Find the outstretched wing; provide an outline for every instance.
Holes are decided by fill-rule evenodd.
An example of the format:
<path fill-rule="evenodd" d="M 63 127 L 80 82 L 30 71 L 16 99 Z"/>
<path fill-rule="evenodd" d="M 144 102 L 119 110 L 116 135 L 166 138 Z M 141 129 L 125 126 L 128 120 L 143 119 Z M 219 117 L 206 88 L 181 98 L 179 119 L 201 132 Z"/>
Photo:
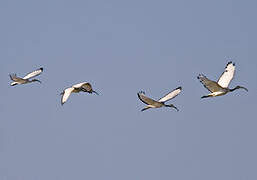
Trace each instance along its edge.
<path fill-rule="evenodd" d="M 156 101 L 144 95 L 146 94 L 144 92 L 140 92 L 138 93 L 137 94 L 139 99 L 143 102 L 148 105 L 152 105 L 152 104 L 156 103 Z"/>
<path fill-rule="evenodd" d="M 226 88 L 228 87 L 230 83 L 234 76 L 235 70 L 235 64 L 231 62 L 229 62 L 226 66 L 225 70 L 221 76 L 220 77 L 218 81 L 218 83 L 221 87 Z"/>
<path fill-rule="evenodd" d="M 158 100 L 158 102 L 165 102 L 171 99 L 176 97 L 182 90 L 182 87 L 179 87 L 175 89 L 170 92 L 163 97 Z"/>
<path fill-rule="evenodd" d="M 37 76 L 41 74 L 43 70 L 42 66 L 41 68 L 38 69 L 34 71 L 29 73 L 24 77 L 22 78 L 25 79 L 29 79 L 33 77 Z"/>
<path fill-rule="evenodd" d="M 81 90 L 85 92 L 90 92 L 90 94 L 93 90 L 91 84 L 87 82 L 81 82 L 83 83 L 76 84 L 72 86 L 73 88 Z"/>
<path fill-rule="evenodd" d="M 16 76 L 16 74 L 11 74 L 9 75 L 11 80 L 15 81 L 15 82 L 23 80 L 23 79 Z"/>
<path fill-rule="evenodd" d="M 68 99 L 70 95 L 74 89 L 75 88 L 67 88 L 67 90 L 66 88 L 62 94 L 63 94 L 61 101 L 62 106 Z"/>
<path fill-rule="evenodd" d="M 197 77 L 204 86 L 204 87 L 210 91 L 211 92 L 215 92 L 219 91 L 221 87 L 217 84 L 217 82 L 210 80 L 205 76 L 203 74 L 199 74 L 199 76 Z"/>
<path fill-rule="evenodd" d="M 81 88 L 83 85 L 84 84 L 87 82 L 81 82 L 83 83 L 79 83 L 72 86 L 74 88 Z"/>

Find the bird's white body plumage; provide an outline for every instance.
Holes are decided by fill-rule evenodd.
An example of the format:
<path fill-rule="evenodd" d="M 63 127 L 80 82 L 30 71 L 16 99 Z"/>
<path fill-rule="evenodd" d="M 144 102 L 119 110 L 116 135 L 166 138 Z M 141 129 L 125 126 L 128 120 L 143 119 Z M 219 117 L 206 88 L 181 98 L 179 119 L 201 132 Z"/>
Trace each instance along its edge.
<path fill-rule="evenodd" d="M 211 97 L 219 96 L 223 95 L 227 93 L 227 91 L 218 91 L 216 92 L 210 93 L 206 96 L 213 96 Z"/>
<path fill-rule="evenodd" d="M 13 86 L 19 84 L 18 82 L 11 82 L 11 86 Z"/>

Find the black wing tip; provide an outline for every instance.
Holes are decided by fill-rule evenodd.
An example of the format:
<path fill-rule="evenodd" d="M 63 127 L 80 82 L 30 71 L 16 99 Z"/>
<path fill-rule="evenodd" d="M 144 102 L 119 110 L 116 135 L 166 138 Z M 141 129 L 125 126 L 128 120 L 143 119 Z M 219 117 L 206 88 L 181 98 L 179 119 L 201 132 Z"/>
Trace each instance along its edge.
<path fill-rule="evenodd" d="M 140 91 L 136 94 L 140 95 L 138 94 L 145 94 L 145 92 L 143 91 Z"/>
<path fill-rule="evenodd" d="M 234 67 L 235 65 L 236 64 L 231 61 L 230 60 L 227 64 L 227 66 L 230 64 L 232 64 Z"/>
<path fill-rule="evenodd" d="M 203 77 L 205 76 L 203 74 L 199 74 L 197 77 L 197 79 L 200 79 L 201 75 Z"/>
<path fill-rule="evenodd" d="M 138 98 L 140 99 L 140 94 L 144 93 L 142 92 L 144 91 L 141 91 L 137 93 Z"/>
<path fill-rule="evenodd" d="M 175 89 L 175 90 L 179 89 L 182 90 L 182 86 L 180 86 Z"/>
<path fill-rule="evenodd" d="M 43 67 L 42 67 L 38 69 L 42 70 L 40 71 L 43 71 Z"/>
<path fill-rule="evenodd" d="M 13 78 L 13 77 L 17 75 L 14 73 L 10 73 L 12 74 L 9 74 L 10 79 L 14 81 Z"/>
<path fill-rule="evenodd" d="M 143 91 L 141 91 L 137 93 L 138 98 L 142 101 L 143 101 L 140 96 L 140 94 L 145 94 L 145 92 Z"/>

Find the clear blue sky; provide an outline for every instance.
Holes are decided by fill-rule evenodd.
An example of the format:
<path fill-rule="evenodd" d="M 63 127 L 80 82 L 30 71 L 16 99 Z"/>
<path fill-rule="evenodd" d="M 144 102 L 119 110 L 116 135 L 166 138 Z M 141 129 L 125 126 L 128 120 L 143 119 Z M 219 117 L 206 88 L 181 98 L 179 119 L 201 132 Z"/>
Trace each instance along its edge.
<path fill-rule="evenodd" d="M 257 104 L 257 74 L 256 33 L 257 1 L 222 0 L 212 1 L 198 0 L 194 1 L 184 0 L 162 1 L 134 0 L 127 1 L 109 0 L 78 0 L 72 1 L 50 0 L 39 1 L 29 0 L 1 0 L 0 5 L 0 78 L 1 90 L 0 113 L 0 180 L 69 180 L 73 179 L 108 180 L 257 180 L 256 110 Z M 242 85 L 248 88 L 250 92 L 239 90 L 225 96 L 209 99 L 200 99 L 207 91 L 196 78 L 199 73 L 203 73 L 211 79 L 216 80 L 223 71 L 226 64 L 231 60 L 236 63 L 236 75 L 230 86 Z M 139 112 L 145 106 L 137 97 L 136 93 L 142 89 L 151 97 L 157 99 L 178 86 L 184 87 L 182 93 L 172 101 L 181 111 L 164 108 Z M 63 89 L 81 81 L 89 81 L 101 95 L 73 94 L 63 107 L 60 103 L 60 93 Z M 37 83 L 11 87 L 8 73 L 16 73 L 21 76 L 41 66 L 45 69 L 39 77 L 43 84 Z"/>

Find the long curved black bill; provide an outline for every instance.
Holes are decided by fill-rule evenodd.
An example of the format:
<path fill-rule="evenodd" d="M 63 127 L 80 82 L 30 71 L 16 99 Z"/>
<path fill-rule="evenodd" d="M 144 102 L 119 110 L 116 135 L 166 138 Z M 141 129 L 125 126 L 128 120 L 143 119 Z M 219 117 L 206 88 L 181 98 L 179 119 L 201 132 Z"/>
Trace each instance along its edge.
<path fill-rule="evenodd" d="M 174 106 L 173 106 L 172 107 L 178 111 L 180 110 L 176 107 Z"/>
<path fill-rule="evenodd" d="M 35 79 L 31 81 L 37 81 L 35 82 L 43 83 L 39 80 Z"/>
<path fill-rule="evenodd" d="M 99 93 L 93 90 L 92 92 L 96 94 L 97 95 L 99 95 Z"/>
<path fill-rule="evenodd" d="M 241 86 L 241 88 L 247 91 L 248 93 L 248 89 L 244 87 Z"/>

